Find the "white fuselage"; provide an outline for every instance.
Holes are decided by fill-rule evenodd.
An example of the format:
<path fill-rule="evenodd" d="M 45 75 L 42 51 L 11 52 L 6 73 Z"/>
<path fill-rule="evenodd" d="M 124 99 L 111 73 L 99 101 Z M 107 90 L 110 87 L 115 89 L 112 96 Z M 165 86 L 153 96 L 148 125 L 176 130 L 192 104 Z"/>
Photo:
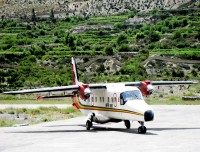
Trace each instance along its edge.
<path fill-rule="evenodd" d="M 128 87 L 123 84 L 124 83 L 120 83 L 118 84 L 114 83 L 112 84 L 107 84 L 107 89 L 95 89 L 91 90 L 90 98 L 86 100 L 82 100 L 79 96 L 79 103 L 81 106 L 80 110 L 87 116 L 91 113 L 95 113 L 95 116 L 99 117 L 99 119 L 107 121 L 110 119 L 124 120 L 145 121 L 144 119 L 144 115 L 145 111 L 150 110 L 152 110 L 151 106 L 148 105 L 144 100 L 139 89 L 136 87 Z M 128 100 L 123 105 L 122 100 L 120 95 L 122 92 L 126 92 L 127 91 L 135 91 L 139 93 L 140 97 L 140 99 L 134 99 Z"/>

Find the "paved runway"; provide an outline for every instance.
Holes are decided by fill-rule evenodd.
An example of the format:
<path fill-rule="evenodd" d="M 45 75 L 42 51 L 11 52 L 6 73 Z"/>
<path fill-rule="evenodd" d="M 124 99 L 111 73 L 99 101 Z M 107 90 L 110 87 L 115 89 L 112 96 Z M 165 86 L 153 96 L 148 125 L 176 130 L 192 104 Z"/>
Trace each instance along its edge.
<path fill-rule="evenodd" d="M 147 134 L 142 135 L 137 133 L 137 129 L 139 125 L 137 122 L 133 122 L 131 130 L 126 130 L 123 123 L 116 123 L 101 125 L 96 124 L 92 130 L 88 131 L 85 128 L 85 117 L 80 117 L 67 120 L 50 122 L 29 126 L 4 128 L 0 128 L 0 152 L 75 152 L 73 151 L 82 152 L 88 151 L 103 152 L 144 152 L 188 152 L 199 151 L 200 147 L 200 106 L 153 106 L 155 113 L 155 119 L 153 122 L 145 123 L 148 130 Z"/>

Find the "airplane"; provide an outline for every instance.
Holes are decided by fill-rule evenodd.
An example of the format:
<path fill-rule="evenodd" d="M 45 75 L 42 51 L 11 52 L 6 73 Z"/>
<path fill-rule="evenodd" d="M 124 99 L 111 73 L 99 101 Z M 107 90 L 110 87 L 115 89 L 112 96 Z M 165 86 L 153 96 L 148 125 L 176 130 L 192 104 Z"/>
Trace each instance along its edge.
<path fill-rule="evenodd" d="M 3 92 L 3 94 L 23 94 L 36 93 L 49 92 L 64 91 L 68 91 L 68 94 L 64 95 L 56 96 L 39 96 L 38 99 L 50 98 L 67 97 L 71 97 L 73 102 L 73 107 L 80 110 L 86 117 L 86 129 L 90 130 L 93 125 L 93 122 L 102 124 L 112 122 L 120 122 L 124 121 L 125 127 L 130 130 L 131 125 L 131 121 L 135 121 L 139 122 L 140 126 L 138 129 L 138 134 L 144 134 L 147 132 L 147 128 L 145 127 L 144 123 L 149 121 L 153 121 L 154 117 L 154 113 L 152 107 L 145 102 L 143 96 L 148 96 L 152 94 L 154 90 L 153 85 L 169 85 L 192 84 L 197 84 L 197 82 L 191 81 L 152 81 L 146 80 L 142 82 L 127 82 L 113 83 L 91 84 L 86 84 L 79 81 L 79 76 L 77 70 L 77 66 L 75 61 L 72 56 L 72 79 L 73 85 L 56 87 L 43 88 L 23 90 L 6 92 Z"/>

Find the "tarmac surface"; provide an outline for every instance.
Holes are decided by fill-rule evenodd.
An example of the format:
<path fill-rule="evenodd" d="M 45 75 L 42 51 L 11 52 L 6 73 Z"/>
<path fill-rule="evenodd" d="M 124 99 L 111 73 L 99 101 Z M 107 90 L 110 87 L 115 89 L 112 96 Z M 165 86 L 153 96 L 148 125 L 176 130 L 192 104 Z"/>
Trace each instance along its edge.
<path fill-rule="evenodd" d="M 155 115 L 155 120 L 144 124 L 148 129 L 146 134 L 137 134 L 137 128 L 139 127 L 139 123 L 135 122 L 131 123 L 132 126 L 130 130 L 125 129 L 124 123 L 113 123 L 101 125 L 95 123 L 93 127 L 89 132 L 85 128 L 85 117 L 79 117 L 67 120 L 56 121 L 38 124 L 29 126 L 0 128 L 0 152 L 75 152 L 73 151 L 82 152 L 88 151 L 103 152 L 150 152 L 191 152 L 200 150 L 200 106 L 153 106 Z"/>

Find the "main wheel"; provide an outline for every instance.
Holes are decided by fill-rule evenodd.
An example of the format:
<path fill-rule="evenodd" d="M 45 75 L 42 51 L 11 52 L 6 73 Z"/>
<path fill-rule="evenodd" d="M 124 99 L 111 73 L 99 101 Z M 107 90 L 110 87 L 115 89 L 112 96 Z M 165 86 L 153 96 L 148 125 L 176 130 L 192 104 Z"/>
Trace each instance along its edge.
<path fill-rule="evenodd" d="M 138 133 L 141 134 L 145 134 L 147 129 L 146 128 L 145 126 L 140 126 L 138 129 Z"/>
<path fill-rule="evenodd" d="M 88 120 L 87 119 L 86 125 L 86 129 L 89 130 L 90 130 L 90 129 L 92 126 L 92 122 Z"/>
<path fill-rule="evenodd" d="M 131 125 L 129 120 L 125 120 L 124 123 L 127 129 L 130 129 Z"/>

